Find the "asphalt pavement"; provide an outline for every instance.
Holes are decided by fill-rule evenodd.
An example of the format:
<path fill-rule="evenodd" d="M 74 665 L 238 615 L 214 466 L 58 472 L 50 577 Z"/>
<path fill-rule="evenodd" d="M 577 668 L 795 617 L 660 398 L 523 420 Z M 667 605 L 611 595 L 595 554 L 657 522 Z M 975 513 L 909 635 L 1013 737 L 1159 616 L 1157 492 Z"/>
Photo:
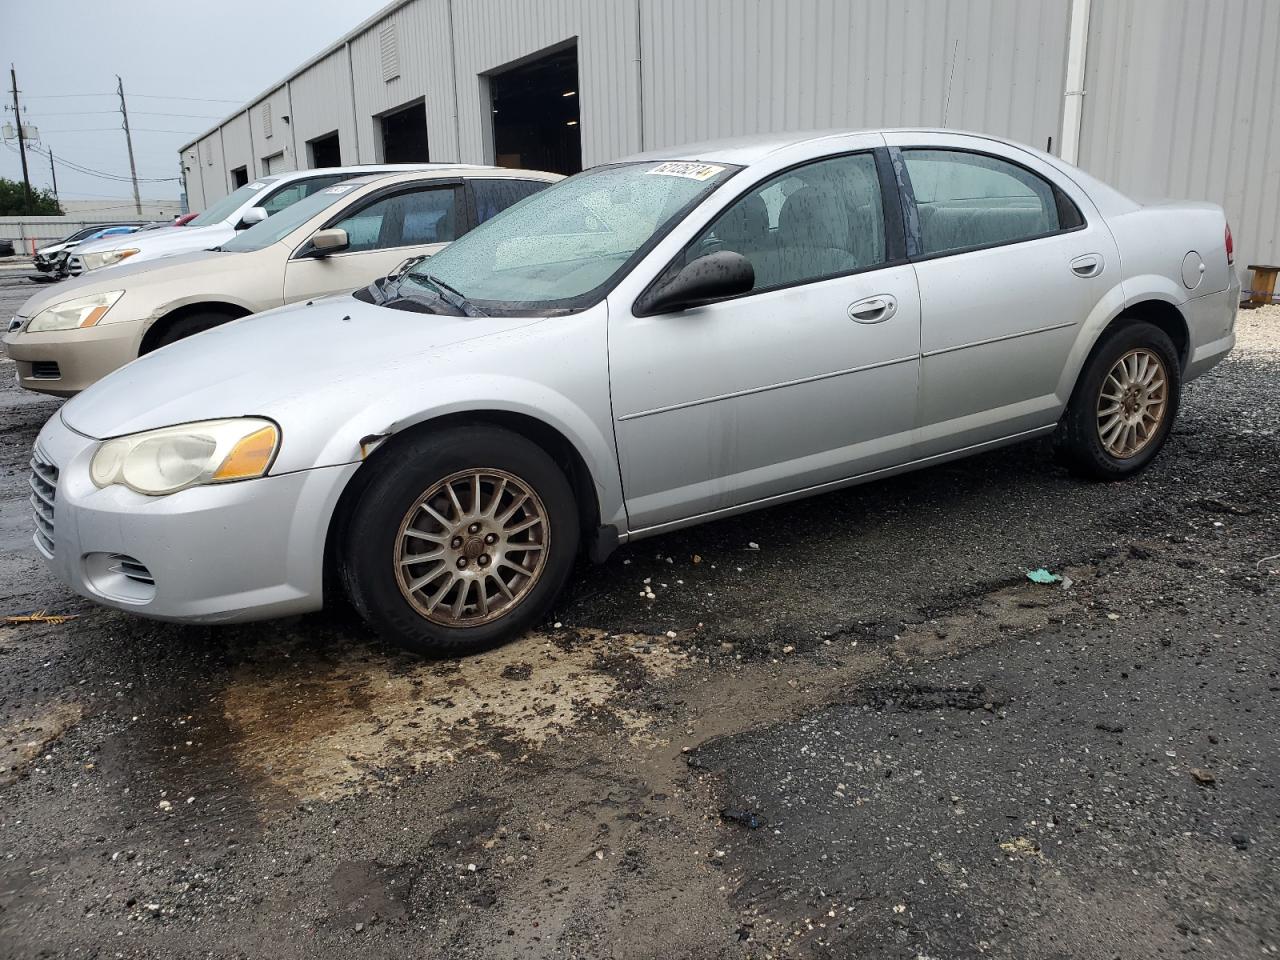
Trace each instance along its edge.
<path fill-rule="evenodd" d="M 0 957 L 161 957 L 1002 958 L 1266 957 L 1280 952 L 1280 656 L 1277 652 L 1280 308 L 1241 314 L 1241 348 L 1186 391 L 1181 420 L 1164 452 L 1140 478 L 1106 486 L 1070 479 L 1036 443 L 634 544 L 598 567 L 583 564 L 565 600 L 540 629 L 500 650 L 461 661 L 424 662 L 385 647 L 342 608 L 288 621 L 216 629 L 155 624 L 82 602 L 46 576 L 28 536 L 27 463 L 35 433 L 59 403 L 17 391 L 8 362 L 0 362 L 0 614 L 57 613 L 69 621 L 0 625 Z M 0 275 L 0 317 L 34 287 Z M 1065 579 L 1041 586 L 1025 575 L 1041 566 Z"/>

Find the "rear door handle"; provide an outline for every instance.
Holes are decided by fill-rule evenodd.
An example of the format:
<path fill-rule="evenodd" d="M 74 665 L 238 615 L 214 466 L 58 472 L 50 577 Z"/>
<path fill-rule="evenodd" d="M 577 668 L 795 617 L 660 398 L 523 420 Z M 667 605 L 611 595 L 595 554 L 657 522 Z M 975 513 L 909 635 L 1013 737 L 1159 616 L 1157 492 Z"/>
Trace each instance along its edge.
<path fill-rule="evenodd" d="M 1102 272 L 1104 263 L 1102 256 L 1097 254 L 1088 254 L 1073 259 L 1070 263 L 1071 271 L 1079 277 L 1084 278 L 1096 277 Z"/>
<path fill-rule="evenodd" d="M 897 306 L 897 299 L 891 295 L 886 294 L 866 298 L 850 305 L 848 309 L 848 317 L 855 322 L 866 324 L 872 324 L 886 321 L 896 314 Z"/>

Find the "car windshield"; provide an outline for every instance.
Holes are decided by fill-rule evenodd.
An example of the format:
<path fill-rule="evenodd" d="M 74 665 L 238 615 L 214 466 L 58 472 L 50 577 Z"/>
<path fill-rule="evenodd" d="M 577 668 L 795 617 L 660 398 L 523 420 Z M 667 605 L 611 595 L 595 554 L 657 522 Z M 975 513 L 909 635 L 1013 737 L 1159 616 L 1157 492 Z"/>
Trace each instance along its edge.
<path fill-rule="evenodd" d="M 279 241 L 303 224 L 327 208 L 342 201 L 353 191 L 364 184 L 337 184 L 318 191 L 245 230 L 221 245 L 219 249 L 226 252 L 250 252 L 262 249 Z"/>
<path fill-rule="evenodd" d="M 726 165 L 695 162 L 659 162 L 653 161 L 601 166 L 562 181 L 515 204 L 409 271 L 400 285 L 400 296 L 438 295 L 441 285 L 491 309 L 539 310 L 585 306 L 621 272 L 635 254 L 739 168 Z"/>
<path fill-rule="evenodd" d="M 224 221 L 253 196 L 261 194 L 269 184 L 265 181 L 255 181 L 241 187 L 209 208 L 189 222 L 188 226 L 199 227 L 213 225 Z"/>

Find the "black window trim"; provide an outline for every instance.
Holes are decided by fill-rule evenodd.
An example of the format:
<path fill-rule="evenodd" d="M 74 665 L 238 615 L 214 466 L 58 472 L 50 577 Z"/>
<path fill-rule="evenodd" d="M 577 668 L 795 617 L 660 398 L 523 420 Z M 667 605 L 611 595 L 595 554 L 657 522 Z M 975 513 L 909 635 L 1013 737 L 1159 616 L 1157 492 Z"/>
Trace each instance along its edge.
<path fill-rule="evenodd" d="M 896 145 L 889 148 L 902 195 L 902 211 L 907 227 L 907 242 L 910 262 L 916 263 L 1031 242 L 1068 234 L 1088 229 L 1089 222 L 1078 205 L 1056 181 L 1011 158 L 979 149 L 931 144 Z M 1049 186 L 1054 197 L 1056 209 L 1061 222 L 1064 201 L 1074 211 L 1079 221 L 1078 225 L 1012 240 L 997 241 L 933 253 L 923 253 L 923 242 L 919 219 L 919 206 L 916 201 L 903 151 L 929 151 L 968 154 L 999 161 L 1019 169 Z"/>
<path fill-rule="evenodd" d="M 437 189 L 452 188 L 455 194 L 455 205 L 459 215 L 458 224 L 460 228 L 455 234 L 454 240 L 473 229 L 474 224 L 466 205 L 464 186 L 464 179 L 460 177 L 448 177 L 425 181 L 401 182 L 376 189 L 363 197 L 358 206 L 350 207 L 332 215 L 313 233 L 330 228 L 381 200 L 392 196 L 416 192 L 425 189 Z M 310 259 L 310 236 L 291 253 L 290 260 Z M 402 249 L 406 246 L 421 246 L 420 243 L 401 246 L 359 251 L 340 251 L 329 256 L 353 255 L 388 250 Z"/>
<path fill-rule="evenodd" d="M 879 263 L 854 269 L 720 298 L 699 304 L 699 308 L 842 278 L 904 265 L 909 262 L 906 250 L 906 235 L 898 182 L 893 170 L 888 149 L 882 146 L 863 148 L 808 158 L 781 169 L 747 186 L 721 208 L 716 217 L 728 211 L 745 196 L 777 178 L 802 167 L 852 156 L 870 154 L 874 159 L 880 188 L 886 259 Z M 661 269 L 632 303 L 631 312 L 635 318 L 681 312 L 685 309 L 672 311 L 653 311 L 642 305 L 659 286 L 669 280 L 673 268 L 683 257 L 696 239 L 696 235 Z"/>
<path fill-rule="evenodd" d="M 481 177 L 466 177 L 465 188 L 467 211 L 467 221 L 470 225 L 469 230 L 480 224 L 478 206 L 475 195 L 475 183 L 480 182 L 489 182 L 493 181 L 529 183 L 542 185 L 536 193 L 553 185 L 560 181 L 546 180 L 539 178 L 517 176 L 514 170 L 510 176 Z"/>

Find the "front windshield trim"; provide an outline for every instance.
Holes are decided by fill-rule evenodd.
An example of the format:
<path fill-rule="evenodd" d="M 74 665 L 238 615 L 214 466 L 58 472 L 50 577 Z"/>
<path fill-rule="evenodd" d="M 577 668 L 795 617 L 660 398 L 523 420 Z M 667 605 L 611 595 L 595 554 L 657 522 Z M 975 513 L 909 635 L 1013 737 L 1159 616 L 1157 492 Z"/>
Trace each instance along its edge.
<path fill-rule="evenodd" d="M 729 163 L 718 160 L 714 163 L 726 171 L 707 189 L 695 194 L 656 230 L 622 263 L 601 284 L 576 296 L 552 300 L 521 301 L 511 300 L 492 300 L 466 294 L 466 300 L 490 316 L 557 316 L 581 312 L 602 302 L 642 260 L 704 201 L 744 169 L 743 165 Z M 664 161 L 660 158 L 624 161 L 595 165 L 577 176 L 612 169 L 660 164 Z M 419 266 L 429 273 L 431 261 L 427 260 Z M 411 268 L 402 279 L 416 280 Z"/>

